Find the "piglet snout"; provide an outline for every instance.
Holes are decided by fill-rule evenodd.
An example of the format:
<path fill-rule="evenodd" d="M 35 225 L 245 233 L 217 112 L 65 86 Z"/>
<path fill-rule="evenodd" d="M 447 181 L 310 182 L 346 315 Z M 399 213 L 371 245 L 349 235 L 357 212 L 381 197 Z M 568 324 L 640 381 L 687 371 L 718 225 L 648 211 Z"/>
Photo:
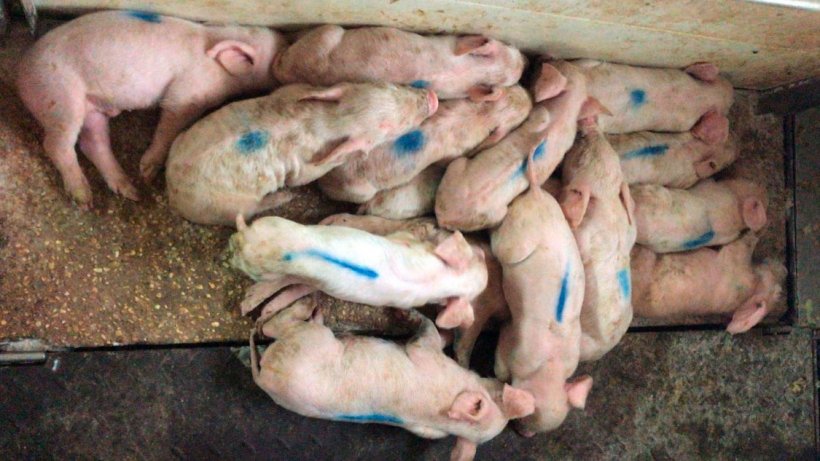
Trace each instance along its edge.
<path fill-rule="evenodd" d="M 437 111 L 439 103 L 438 98 L 436 94 L 433 90 L 428 90 L 427 94 L 428 110 L 428 115 L 433 115 Z"/>

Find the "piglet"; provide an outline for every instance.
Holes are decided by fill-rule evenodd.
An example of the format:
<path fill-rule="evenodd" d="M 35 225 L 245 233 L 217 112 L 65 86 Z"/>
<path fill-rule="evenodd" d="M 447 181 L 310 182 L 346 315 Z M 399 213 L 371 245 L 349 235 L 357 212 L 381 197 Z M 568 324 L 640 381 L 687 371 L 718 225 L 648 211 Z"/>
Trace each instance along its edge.
<path fill-rule="evenodd" d="M 626 181 L 630 184 L 654 184 L 676 188 L 689 188 L 702 179 L 708 178 L 726 167 L 736 159 L 738 154 L 735 140 L 730 134 L 726 117 L 715 112 L 709 112 L 687 133 L 667 133 L 643 132 L 607 135 L 607 139 L 620 157 L 622 170 Z M 707 136 L 707 132 L 719 132 L 712 140 Z"/>
<path fill-rule="evenodd" d="M 598 123 L 604 133 L 624 133 L 642 131 L 684 132 L 690 130 L 702 116 L 712 111 L 726 115 L 733 101 L 733 89 L 730 83 L 719 76 L 717 67 L 708 63 L 696 63 L 683 70 L 639 67 L 585 59 L 572 61 L 586 76 L 589 93 L 611 112 L 612 116 L 602 116 Z"/>
<path fill-rule="evenodd" d="M 360 213 L 394 219 L 407 219 L 432 214 L 434 210 L 436 192 L 445 172 L 444 168 L 434 164 L 425 169 L 409 182 L 393 188 L 380 191 L 358 209 Z"/>
<path fill-rule="evenodd" d="M 91 189 L 79 165 L 74 145 L 79 141 L 80 148 L 101 173 L 110 189 L 132 200 L 138 200 L 137 191 L 114 157 L 110 145 L 108 120 L 123 111 L 159 106 L 163 110 L 152 143 L 140 160 L 140 172 L 145 179 L 152 179 L 164 163 L 168 150 L 177 134 L 208 109 L 238 95 L 267 90 L 275 85 L 270 64 L 287 44 L 281 35 L 267 28 L 228 26 L 207 26 L 175 18 L 140 11 L 111 11 L 88 14 L 56 28 L 45 35 L 22 57 L 17 83 L 21 99 L 45 130 L 44 150 L 61 174 L 66 191 L 82 207 L 89 207 L 92 200 Z"/>
<path fill-rule="evenodd" d="M 249 228 L 239 215 L 237 222 L 238 232 L 230 238 L 231 264 L 258 282 L 247 294 L 254 302 L 243 302 L 243 315 L 256 308 L 255 301 L 263 300 L 288 285 L 305 284 L 304 293 L 317 289 L 340 299 L 376 306 L 389 306 L 406 309 L 431 304 L 447 305 L 437 318 L 437 324 L 443 328 L 452 328 L 462 324 L 469 325 L 474 318 L 470 301 L 483 291 L 487 283 L 487 271 L 482 250 L 470 245 L 460 233 L 441 232 L 434 238 L 420 238 L 409 231 L 401 231 L 382 236 L 341 225 L 303 225 L 278 217 L 265 217 L 257 220 Z M 263 315 L 277 307 L 268 303 L 262 310 Z"/>
<path fill-rule="evenodd" d="M 410 130 L 436 111 L 438 100 L 432 91 L 385 84 L 357 84 L 344 83 L 327 88 L 298 84 L 285 86 L 264 97 L 235 102 L 207 116 L 179 136 L 172 147 L 166 173 L 170 206 L 188 220 L 204 224 L 230 224 L 238 213 L 248 217 L 286 202 L 290 195 L 279 188 L 307 184 L 344 162 L 352 154 L 360 151 L 366 154 L 375 146 Z"/>
<path fill-rule="evenodd" d="M 673 319 L 689 315 L 732 314 L 732 319 L 727 328 L 728 332 L 734 334 L 745 332 L 762 320 L 770 311 L 780 296 L 782 283 L 786 271 L 782 264 L 770 260 L 758 265 L 752 264 L 752 255 L 758 239 L 754 233 L 749 232 L 743 237 L 717 249 L 703 248 L 688 252 L 665 254 L 657 254 L 647 248 L 636 245 L 632 253 L 632 274 L 634 282 L 633 300 L 635 313 L 639 317 Z"/>
<path fill-rule="evenodd" d="M 502 327 L 496 352 L 495 373 L 498 378 L 532 394 L 535 399 L 535 413 L 516 422 L 518 432 L 526 436 L 555 429 L 562 424 L 571 407 L 583 408 L 592 383 L 592 377 L 584 376 L 572 381 L 567 381 L 578 365 L 581 341 L 581 308 L 585 290 L 584 267 L 574 236 L 557 201 L 540 189 L 533 167 L 527 172 L 531 185 L 527 193 L 515 199 L 502 223 L 491 235 L 492 250 L 501 264 L 503 276 L 503 291 L 511 312 L 511 320 Z"/>
<path fill-rule="evenodd" d="M 579 138 L 566 155 L 562 168 L 563 187 L 560 202 L 564 215 L 572 228 L 584 266 L 585 290 L 581 312 L 581 331 L 580 360 L 585 361 L 598 360 L 618 343 L 626 332 L 632 319 L 630 268 L 630 252 L 636 240 L 634 204 L 620 168 L 618 156 L 600 131 L 594 116 L 579 121 Z"/>
<path fill-rule="evenodd" d="M 420 127 L 374 149 L 366 156 L 354 158 L 330 172 L 318 181 L 319 188 L 332 199 L 363 203 L 373 198 L 378 192 L 405 184 L 433 163 L 444 164 L 475 149 L 479 145 L 488 146 L 496 143 L 526 118 L 531 108 L 531 103 L 526 90 L 516 85 L 508 90 L 505 95 L 494 101 L 474 102 L 467 100 L 442 101 L 436 114 L 424 121 Z"/>
<path fill-rule="evenodd" d="M 565 153 L 572 145 L 576 132 L 576 121 L 582 113 L 597 106 L 593 99 L 588 102 L 584 77 L 573 64 L 563 61 L 543 64 L 533 89 L 534 99 L 537 103 L 524 123 L 494 146 L 482 151 L 472 158 L 459 158 L 450 163 L 439 187 L 436 198 L 435 211 L 438 221 L 443 227 L 468 231 L 492 227 L 500 223 L 507 212 L 507 207 L 513 199 L 527 189 L 528 183 L 524 173 L 527 168 L 527 155 L 533 153 L 538 184 L 546 180 L 562 160 Z"/>
<path fill-rule="evenodd" d="M 331 85 L 341 82 L 368 82 L 383 81 L 432 89 L 443 99 L 449 99 L 469 97 L 475 101 L 495 100 L 503 94 L 503 88 L 517 83 L 526 65 L 526 58 L 516 49 L 501 42 L 478 35 L 458 36 L 449 35 L 425 36 L 389 27 L 363 27 L 346 30 L 338 25 L 323 25 L 312 30 L 295 41 L 274 65 L 274 74 L 283 83 L 303 82 L 318 85 Z"/>
<path fill-rule="evenodd" d="M 748 228 L 754 231 L 760 231 L 767 223 L 766 211 L 768 200 L 765 189 L 747 180 L 733 179 L 717 181 L 707 178 L 688 190 L 672 189 L 654 185 L 632 186 L 631 190 L 635 203 L 635 217 L 637 224 L 637 243 L 659 253 L 690 250 L 706 246 L 722 245 L 738 238 L 742 231 Z"/>
<path fill-rule="evenodd" d="M 304 416 L 357 423 L 379 423 L 401 427 L 421 437 L 435 439 L 453 435 L 458 437 L 450 460 L 468 461 L 473 459 L 477 445 L 493 438 L 505 428 L 509 420 L 533 413 L 533 398 L 530 393 L 479 375 L 461 367 L 442 352 L 444 342 L 432 322 L 419 314 L 419 331 L 411 340 L 403 345 L 376 338 L 350 335 L 335 337 L 331 330 L 321 324 L 321 315 L 314 312 L 315 305 L 310 299 L 301 299 L 277 314 L 264 325 L 264 333 L 277 339 L 266 349 L 260 361 L 252 333 L 250 339 L 252 378 L 278 405 Z"/>

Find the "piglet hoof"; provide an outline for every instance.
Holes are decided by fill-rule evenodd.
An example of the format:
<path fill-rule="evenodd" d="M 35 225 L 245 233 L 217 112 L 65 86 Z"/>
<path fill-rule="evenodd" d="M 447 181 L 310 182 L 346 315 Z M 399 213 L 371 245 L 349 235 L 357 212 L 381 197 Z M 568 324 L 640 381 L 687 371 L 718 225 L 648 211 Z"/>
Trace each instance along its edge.
<path fill-rule="evenodd" d="M 86 211 L 90 210 L 92 205 L 92 194 L 90 186 L 85 178 L 82 177 L 75 181 L 65 181 L 64 187 L 66 191 L 79 208 Z"/>
<path fill-rule="evenodd" d="M 144 157 L 140 160 L 140 175 L 144 182 L 149 183 L 153 181 L 157 176 L 162 165 L 152 161 L 148 160 Z"/>
<path fill-rule="evenodd" d="M 474 321 L 474 313 L 472 305 L 463 298 L 452 298 L 447 304 L 444 310 L 440 312 L 436 320 L 436 325 L 441 328 L 448 329 L 459 327 L 467 328 L 471 326 Z"/>
<path fill-rule="evenodd" d="M 139 194 L 137 189 L 131 182 L 127 177 L 123 176 L 113 181 L 109 186 L 112 191 L 130 200 L 135 201 L 139 201 L 140 199 Z"/>

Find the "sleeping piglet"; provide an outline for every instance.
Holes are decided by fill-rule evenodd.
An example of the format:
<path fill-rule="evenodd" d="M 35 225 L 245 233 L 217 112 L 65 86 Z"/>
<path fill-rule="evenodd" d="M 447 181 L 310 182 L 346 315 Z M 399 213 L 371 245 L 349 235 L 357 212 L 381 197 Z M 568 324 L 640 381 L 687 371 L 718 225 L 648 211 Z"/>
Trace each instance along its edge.
<path fill-rule="evenodd" d="M 285 86 L 264 97 L 232 103 L 205 117 L 179 136 L 172 146 L 166 173 L 170 206 L 187 219 L 202 224 L 230 224 L 239 212 L 247 217 L 279 205 L 288 200 L 290 194 L 280 188 L 307 184 L 344 162 L 351 154 L 361 151 L 366 155 L 372 148 L 417 126 L 437 110 L 438 100 L 432 91 L 386 84 L 357 84 L 343 83 L 327 88 L 298 84 Z"/>
<path fill-rule="evenodd" d="M 503 276 L 503 291 L 509 306 L 511 320 L 502 327 L 496 352 L 495 375 L 503 381 L 511 381 L 513 386 L 532 393 L 535 399 L 535 413 L 515 422 L 517 430 L 526 436 L 555 429 L 562 424 L 571 407 L 583 408 L 592 383 L 592 377 L 584 376 L 572 381 L 567 381 L 578 365 L 581 341 L 581 308 L 585 290 L 584 268 L 575 238 L 557 201 L 541 189 L 532 168 L 528 168 L 528 175 L 531 185 L 528 192 L 515 199 L 502 223 L 491 235 L 492 251 L 501 263 Z"/>
<path fill-rule="evenodd" d="M 654 185 L 640 185 L 630 187 L 635 204 L 635 217 L 637 224 L 637 243 L 659 253 L 690 250 L 705 246 L 721 245 L 737 239 L 743 230 L 760 231 L 767 222 L 766 211 L 768 200 L 765 189 L 747 180 L 739 179 L 729 179 L 716 182 L 707 178 L 688 190 L 672 189 Z"/>
<path fill-rule="evenodd" d="M 620 157 L 622 170 L 626 181 L 630 184 L 654 184 L 676 188 L 689 188 L 700 180 L 710 177 L 730 164 L 737 158 L 738 153 L 735 141 L 729 132 L 728 121 L 725 116 L 712 111 L 702 118 L 688 133 L 670 133 L 644 132 L 608 135 L 607 139 Z"/>
<path fill-rule="evenodd" d="M 589 95 L 595 98 L 611 112 L 612 116 L 602 116 L 599 121 L 600 129 L 606 133 L 624 133 L 642 131 L 682 132 L 690 130 L 702 116 L 712 111 L 725 115 L 733 101 L 733 89 L 730 83 L 718 75 L 719 71 L 715 65 L 707 63 L 696 63 L 683 70 L 639 67 L 585 59 L 572 61 L 586 76 Z"/>
<path fill-rule="evenodd" d="M 733 334 L 745 332 L 764 318 L 771 310 L 781 293 L 781 284 L 785 276 L 785 269 L 780 263 L 769 260 L 756 266 L 752 262 L 752 254 L 758 239 L 753 232 L 748 232 L 745 236 L 717 249 L 703 248 L 688 252 L 665 254 L 657 254 L 645 247 L 635 246 L 632 253 L 632 272 L 634 283 L 633 300 L 635 315 L 640 317 L 673 319 L 688 315 L 731 314 L 732 318 L 726 330 Z"/>
<path fill-rule="evenodd" d="M 65 189 L 78 204 L 87 208 L 93 200 L 90 187 L 80 168 L 74 146 L 79 141 L 80 148 L 101 173 L 110 189 L 132 200 L 138 200 L 137 191 L 112 154 L 107 121 L 123 111 L 160 106 L 162 113 L 152 143 L 139 162 L 143 178 L 151 179 L 163 165 L 169 148 L 177 134 L 208 109 L 238 95 L 268 90 L 275 85 L 270 64 L 287 44 L 281 35 L 267 28 L 205 25 L 141 11 L 111 11 L 88 14 L 56 28 L 41 38 L 22 58 L 17 83 L 21 99 L 45 130 L 44 150 L 61 174 Z"/>
<path fill-rule="evenodd" d="M 256 308 L 255 304 L 289 285 L 304 284 L 304 293 L 317 289 L 337 298 L 374 306 L 389 306 L 406 309 L 431 304 L 447 305 L 438 315 L 437 324 L 443 328 L 451 328 L 474 321 L 470 301 L 483 291 L 487 283 L 487 271 L 482 250 L 469 244 L 460 233 L 441 232 L 433 238 L 420 238 L 411 232 L 402 230 L 382 236 L 340 225 L 303 225 L 278 217 L 266 217 L 256 220 L 249 228 L 239 215 L 237 222 L 238 232 L 230 238 L 231 264 L 258 282 L 249 291 L 247 297 L 255 302 L 243 302 L 242 309 L 244 315 Z M 277 307 L 268 303 L 262 310 L 263 315 Z"/>
<path fill-rule="evenodd" d="M 576 122 L 582 112 L 586 113 L 587 108 L 597 107 L 593 100 L 587 101 L 586 88 L 583 75 L 570 63 L 563 61 L 543 63 L 533 89 L 534 99 L 537 103 L 524 123 L 513 131 L 494 146 L 480 152 L 472 158 L 458 158 L 449 164 L 437 192 L 435 210 L 438 221 L 443 227 L 468 231 L 496 226 L 503 219 L 512 200 L 527 189 L 528 183 L 524 173 L 527 168 L 528 154 L 533 153 L 539 184 L 547 179 L 562 160 L 565 153 L 572 145 L 576 132 Z"/>
<path fill-rule="evenodd" d="M 432 322 L 418 313 L 419 331 L 408 343 L 402 344 L 371 337 L 347 335 L 336 337 L 330 329 L 322 325 L 320 313 L 314 313 L 315 305 L 310 299 L 301 299 L 271 318 L 263 327 L 264 333 L 277 339 L 266 349 L 260 362 L 252 333 L 250 339 L 252 378 L 278 405 L 305 416 L 346 422 L 386 424 L 401 427 L 421 437 L 434 439 L 454 435 L 458 438 L 450 459 L 456 461 L 471 461 L 478 445 L 493 438 L 505 428 L 509 420 L 530 414 L 533 410 L 533 398 L 531 394 L 463 368 L 442 352 L 444 342 Z"/>
<path fill-rule="evenodd" d="M 389 27 L 366 27 L 345 29 L 337 25 L 323 25 L 312 30 L 295 41 L 274 65 L 274 75 L 283 83 L 303 82 L 318 85 L 331 85 L 341 82 L 374 82 L 381 81 L 432 89 L 443 99 L 470 98 L 477 101 L 496 99 L 504 93 L 503 88 L 517 83 L 526 65 L 526 59 L 520 51 L 501 42 L 478 35 L 458 36 L 447 35 L 425 36 Z"/>
<path fill-rule="evenodd" d="M 390 189 L 380 191 L 357 210 L 363 214 L 379 216 L 392 219 L 407 219 L 432 214 L 434 210 L 436 192 L 443 176 L 445 171 L 443 167 L 434 164 L 428 167 L 407 183 Z"/>
<path fill-rule="evenodd" d="M 475 102 L 466 99 L 443 101 L 434 115 L 424 121 L 419 128 L 409 131 L 398 138 L 375 148 L 367 156 L 355 157 L 331 171 L 318 181 L 319 188 L 332 199 L 361 203 L 371 200 L 377 192 L 399 186 L 408 182 L 428 166 L 434 163 L 446 164 L 451 160 L 473 150 L 480 144 L 487 147 L 499 141 L 526 118 L 531 108 L 531 103 L 526 90 L 517 85 L 510 88 L 505 94 L 495 101 Z"/>
<path fill-rule="evenodd" d="M 630 269 L 630 252 L 636 240 L 634 207 L 629 188 L 622 175 L 618 156 L 601 133 L 594 116 L 579 120 L 579 138 L 566 155 L 562 168 L 563 187 L 560 202 L 564 214 L 572 228 L 584 266 L 585 290 L 581 312 L 581 336 L 580 357 L 582 361 L 598 360 L 618 343 L 626 332 L 632 320 Z"/>

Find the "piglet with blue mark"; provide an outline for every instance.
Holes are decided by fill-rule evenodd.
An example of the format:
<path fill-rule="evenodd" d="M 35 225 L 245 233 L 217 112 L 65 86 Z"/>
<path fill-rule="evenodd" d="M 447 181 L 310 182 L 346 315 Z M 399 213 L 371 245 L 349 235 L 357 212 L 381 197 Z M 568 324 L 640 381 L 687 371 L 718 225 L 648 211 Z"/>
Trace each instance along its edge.
<path fill-rule="evenodd" d="M 278 217 L 263 217 L 247 227 L 239 214 L 237 225 L 238 231 L 230 239 L 231 264 L 258 282 L 248 293 L 248 299 L 262 300 L 287 286 L 301 284 L 303 293 L 317 289 L 337 298 L 374 306 L 388 306 L 407 309 L 428 304 L 446 305 L 438 315 L 437 324 L 444 329 L 473 323 L 473 309 L 470 302 L 483 291 L 487 283 L 487 272 L 484 252 L 479 248 L 469 244 L 461 234 L 443 231 L 420 236 L 404 229 L 384 236 L 341 225 L 303 225 Z M 252 303 L 245 302 L 242 306 L 245 315 L 257 306 Z M 262 310 L 263 315 L 277 307 L 268 302 Z"/>
<path fill-rule="evenodd" d="M 769 199 L 763 187 L 748 180 L 740 179 L 730 179 L 715 181 L 710 178 L 700 182 L 690 189 L 674 189 L 656 185 L 642 185 L 630 186 L 635 204 L 635 218 L 637 225 L 637 243 L 659 253 L 691 250 L 706 246 L 722 245 L 737 239 L 746 228 L 759 232 L 767 223 L 766 211 Z"/>
<path fill-rule="evenodd" d="M 743 237 L 719 248 L 702 248 L 688 252 L 657 254 L 644 246 L 635 246 L 632 253 L 632 277 L 634 281 L 633 305 L 636 316 L 664 320 L 671 322 L 695 315 L 719 315 L 732 316 L 726 330 L 732 334 L 745 332 L 765 318 L 772 311 L 780 296 L 787 269 L 780 263 L 769 259 L 761 263 L 753 263 L 753 253 L 759 238 L 752 232 L 748 232 Z"/>
<path fill-rule="evenodd" d="M 654 184 L 676 188 L 689 188 L 702 179 L 708 178 L 734 162 L 738 155 L 736 143 L 729 131 L 729 123 L 726 117 L 716 112 L 710 112 L 702 117 L 690 131 L 681 133 L 640 132 L 608 135 L 607 139 L 621 158 L 621 167 L 626 181 L 630 184 Z"/>
<path fill-rule="evenodd" d="M 499 41 L 479 35 L 456 36 L 452 35 L 436 35 L 426 36 L 390 27 L 363 27 L 347 29 L 337 25 L 322 25 L 300 36 L 273 66 L 276 78 L 285 83 L 303 82 L 318 85 L 331 85 L 341 82 L 389 82 L 434 90 L 442 99 L 456 99 L 468 97 L 476 102 L 499 99 L 508 87 L 517 84 L 526 65 L 526 59 L 520 51 Z"/>
<path fill-rule="evenodd" d="M 528 164 L 528 155 L 532 153 L 538 184 L 542 183 L 552 174 L 575 139 L 577 118 L 599 104 L 587 97 L 585 78 L 574 65 L 563 60 L 549 63 L 543 63 L 533 86 L 533 98 L 536 104 L 523 124 L 514 130 L 497 144 L 480 152 L 471 158 L 459 158 L 450 163 L 437 192 L 435 211 L 440 224 L 447 228 L 469 231 L 493 227 L 502 221 L 512 200 L 527 189 L 528 183 L 525 174 Z"/>
<path fill-rule="evenodd" d="M 85 15 L 54 29 L 41 38 L 22 58 L 17 83 L 21 99 L 45 130 L 44 150 L 61 174 L 66 191 L 82 207 L 90 207 L 92 198 L 91 190 L 77 160 L 76 143 L 102 175 L 111 190 L 135 201 L 139 194 L 112 154 L 108 127 L 109 119 L 124 111 L 161 107 L 162 113 L 151 144 L 140 160 L 140 171 L 144 179 L 151 180 L 164 164 L 169 149 L 175 137 L 203 113 L 230 98 L 269 90 L 276 85 L 270 65 L 287 45 L 279 33 L 266 28 L 205 25 L 148 12 L 130 11 L 110 11 Z"/>
<path fill-rule="evenodd" d="M 462 367 L 442 352 L 444 343 L 432 321 L 415 312 L 419 327 L 416 335 L 405 344 L 364 336 L 334 336 L 333 332 L 322 324 L 322 315 L 310 298 L 299 300 L 272 316 L 262 327 L 263 333 L 277 339 L 265 351 L 260 361 L 252 332 L 250 340 L 252 378 L 278 405 L 305 416 L 346 422 L 386 424 L 401 427 L 423 438 L 437 439 L 453 435 L 458 437 L 450 459 L 456 461 L 472 461 L 478 445 L 492 439 L 505 428 L 509 420 L 530 414 L 533 410 L 532 394 L 490 378 L 482 378 L 476 373 Z"/>
<path fill-rule="evenodd" d="M 581 312 L 581 336 L 580 357 L 582 361 L 597 360 L 617 345 L 627 330 L 632 320 L 630 269 L 630 252 L 636 240 L 634 209 L 629 187 L 622 174 L 618 156 L 597 126 L 596 115 L 579 121 L 579 136 L 574 146 L 566 155 L 562 167 L 563 188 L 560 197 L 561 207 L 573 231 L 584 266 L 585 290 Z"/>
<path fill-rule="evenodd" d="M 610 110 L 611 116 L 600 116 L 599 125 L 604 133 L 625 133 L 641 131 L 688 132 L 706 113 L 713 112 L 726 115 L 733 101 L 733 88 L 727 80 L 719 76 L 719 69 L 711 63 L 695 63 L 682 70 L 673 69 L 640 67 L 585 59 L 572 61 L 586 75 L 589 94 Z"/>
<path fill-rule="evenodd" d="M 332 199 L 362 203 L 371 199 L 380 191 L 400 186 L 408 182 L 431 164 L 445 165 L 453 159 L 466 154 L 477 148 L 489 147 L 502 139 L 513 129 L 522 123 L 532 107 L 527 91 L 517 85 L 509 88 L 503 96 L 493 101 L 475 102 L 466 99 L 443 101 L 434 115 L 424 121 L 420 127 L 409 132 L 374 149 L 365 157 L 354 158 L 330 172 L 318 181 L 320 189 Z"/>
<path fill-rule="evenodd" d="M 267 96 L 232 103 L 207 116 L 179 136 L 172 146 L 166 173 L 169 201 L 172 208 L 188 220 L 205 224 L 232 224 L 237 214 L 249 217 L 287 202 L 291 194 L 282 188 L 307 184 L 343 163 L 354 154 L 365 155 L 376 146 L 416 127 L 437 110 L 438 100 L 432 91 L 383 83 L 365 84 L 342 83 L 331 87 L 316 87 L 302 84 L 286 85 Z"/>
<path fill-rule="evenodd" d="M 535 395 L 535 413 L 516 421 L 516 429 L 525 436 L 553 430 L 561 425 L 571 408 L 583 408 L 593 380 L 587 375 L 569 381 L 579 362 L 581 342 L 581 309 L 585 290 L 584 267 L 575 238 L 557 201 L 541 189 L 535 178 L 534 168 L 529 168 L 527 174 L 531 185 L 528 192 L 515 199 L 502 223 L 491 235 L 492 252 L 500 261 L 503 277 L 503 292 L 509 307 L 511 320 L 502 327 L 496 352 L 495 373 L 498 378 Z"/>

